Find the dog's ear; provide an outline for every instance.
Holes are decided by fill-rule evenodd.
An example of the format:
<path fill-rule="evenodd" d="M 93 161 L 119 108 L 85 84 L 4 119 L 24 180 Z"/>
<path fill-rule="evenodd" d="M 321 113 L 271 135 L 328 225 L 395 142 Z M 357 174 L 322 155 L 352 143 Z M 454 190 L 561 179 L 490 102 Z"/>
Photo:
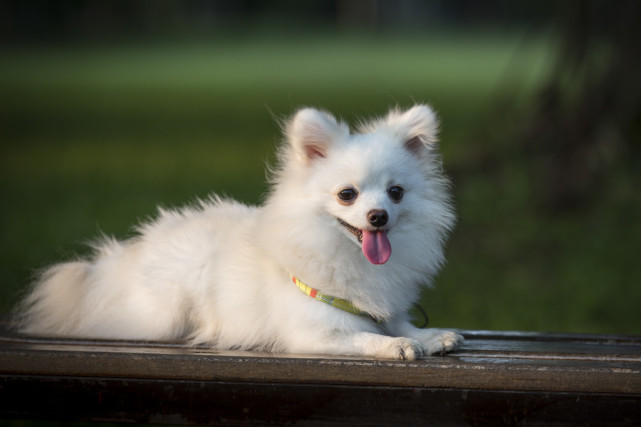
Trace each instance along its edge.
<path fill-rule="evenodd" d="M 288 140 L 295 153 L 297 159 L 304 164 L 308 164 L 318 159 L 327 157 L 328 151 L 337 140 L 349 135 L 349 129 L 345 124 L 337 122 L 334 116 L 326 112 L 311 108 L 306 108 L 298 111 L 286 125 L 285 132 Z"/>
<path fill-rule="evenodd" d="M 406 111 L 401 113 L 397 111 L 390 112 L 388 118 L 388 122 L 398 125 L 399 134 L 406 148 L 416 155 L 420 155 L 428 150 L 433 149 L 438 141 L 438 120 L 435 113 L 428 105 L 419 104 Z"/>

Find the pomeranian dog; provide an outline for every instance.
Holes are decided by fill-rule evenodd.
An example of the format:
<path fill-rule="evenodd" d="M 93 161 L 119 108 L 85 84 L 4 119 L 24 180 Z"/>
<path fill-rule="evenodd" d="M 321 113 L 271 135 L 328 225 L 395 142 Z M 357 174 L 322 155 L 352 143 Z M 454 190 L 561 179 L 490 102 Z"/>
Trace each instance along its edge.
<path fill-rule="evenodd" d="M 137 227 L 137 236 L 124 242 L 105 237 L 95 245 L 92 258 L 49 266 L 41 275 L 17 311 L 16 326 L 20 332 L 30 334 L 117 339 L 156 340 L 187 339 L 196 344 L 207 344 L 214 348 L 314 354 L 345 355 L 411 360 L 421 356 L 454 351 L 464 340 L 459 334 L 448 330 L 414 328 L 407 314 L 423 286 L 428 285 L 444 262 L 443 245 L 456 220 L 437 148 L 437 119 L 429 105 L 417 105 L 406 111 L 392 110 L 384 117 L 360 124 L 355 133 L 329 113 L 311 108 L 301 109 L 283 125 L 285 140 L 278 154 L 278 165 L 272 173 L 272 188 L 261 207 L 252 207 L 217 197 L 180 210 L 160 210 L 157 219 Z"/>

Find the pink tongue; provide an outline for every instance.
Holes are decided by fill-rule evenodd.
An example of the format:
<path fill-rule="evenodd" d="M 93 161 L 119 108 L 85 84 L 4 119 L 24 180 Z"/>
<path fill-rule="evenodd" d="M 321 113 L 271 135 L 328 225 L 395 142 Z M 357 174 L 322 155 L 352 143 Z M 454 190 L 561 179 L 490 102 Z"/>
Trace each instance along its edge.
<path fill-rule="evenodd" d="M 366 258 L 373 264 L 377 265 L 386 263 L 391 255 L 391 245 L 384 231 L 374 231 L 362 230 L 363 235 L 362 242 L 362 251 Z"/>

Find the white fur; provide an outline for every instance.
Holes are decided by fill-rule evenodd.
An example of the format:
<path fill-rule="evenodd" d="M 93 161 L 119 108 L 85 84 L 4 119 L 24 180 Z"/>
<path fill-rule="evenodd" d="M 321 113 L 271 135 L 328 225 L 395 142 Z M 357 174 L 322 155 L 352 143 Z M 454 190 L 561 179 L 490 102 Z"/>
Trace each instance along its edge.
<path fill-rule="evenodd" d="M 250 349 L 289 352 L 356 355 L 404 359 L 456 349 L 463 338 L 453 332 L 415 328 L 408 322 L 406 312 L 417 298 L 422 285 L 428 285 L 443 263 L 443 243 L 455 220 L 436 148 L 437 120 L 427 105 L 418 105 L 406 111 L 392 110 L 386 117 L 362 124 L 355 134 L 328 113 L 312 109 L 301 109 L 285 126 L 286 140 L 279 153 L 279 167 L 273 174 L 272 189 L 262 207 L 252 207 L 214 197 L 196 207 L 160 211 L 158 218 L 140 227 L 138 237 L 121 242 L 106 238 L 96 246 L 92 259 L 54 265 L 43 273 L 17 315 L 17 327 L 22 333 L 86 337 L 156 340 L 185 338 L 221 349 Z M 390 260 L 381 266 L 368 263 L 355 236 L 339 223 L 338 218 L 360 228 L 370 228 L 365 215 L 372 209 L 383 209 L 388 212 L 387 234 L 393 250 Z M 308 297 L 290 281 L 290 274 L 324 293 L 348 300 L 360 309 L 384 321 L 379 324 L 366 317 L 354 315 Z M 348 185 L 358 190 L 358 198 L 351 204 L 338 203 L 337 193 Z M 404 198 L 397 204 L 386 193 L 392 184 L 404 187 Z"/>

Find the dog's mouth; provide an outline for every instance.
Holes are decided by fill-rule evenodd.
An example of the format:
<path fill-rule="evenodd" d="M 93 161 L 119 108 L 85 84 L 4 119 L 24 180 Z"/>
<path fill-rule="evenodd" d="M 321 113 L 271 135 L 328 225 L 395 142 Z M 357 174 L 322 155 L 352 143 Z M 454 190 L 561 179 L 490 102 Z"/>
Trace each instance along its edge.
<path fill-rule="evenodd" d="M 357 238 L 358 242 L 362 244 L 363 240 L 363 232 L 360 228 L 355 227 L 350 224 L 339 218 L 338 220 L 341 225 L 342 225 L 351 233 Z"/>
<path fill-rule="evenodd" d="M 378 265 L 386 263 L 389 259 L 391 255 L 391 245 L 387 236 L 387 231 L 379 229 L 375 230 L 370 230 L 360 229 L 350 224 L 339 218 L 337 218 L 339 223 L 347 230 L 356 237 L 362 248 L 362 251 L 367 260 L 373 264 Z"/>

